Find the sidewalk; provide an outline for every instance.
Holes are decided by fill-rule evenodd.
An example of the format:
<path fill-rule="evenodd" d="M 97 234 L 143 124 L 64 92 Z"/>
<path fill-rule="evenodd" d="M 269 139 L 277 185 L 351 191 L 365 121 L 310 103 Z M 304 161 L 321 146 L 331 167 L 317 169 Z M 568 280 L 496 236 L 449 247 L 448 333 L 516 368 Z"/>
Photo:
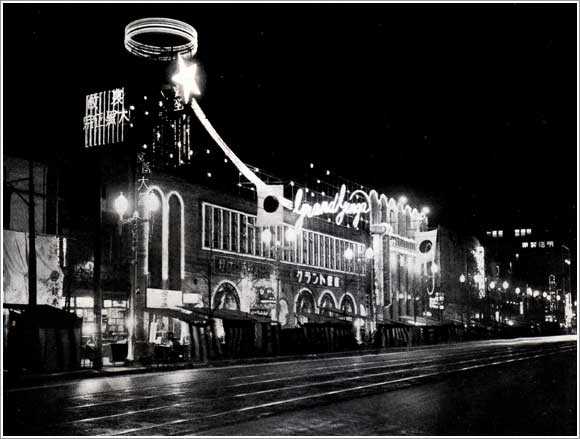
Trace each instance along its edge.
<path fill-rule="evenodd" d="M 191 369 L 216 368 L 239 365 L 264 364 L 278 362 L 287 362 L 301 360 L 309 360 L 349 356 L 370 355 L 386 352 L 392 352 L 412 350 L 419 348 L 427 348 L 427 346 L 418 346 L 410 348 L 405 347 L 397 348 L 378 348 L 350 351 L 309 354 L 244 358 L 220 360 L 212 360 L 208 362 L 183 362 L 147 365 L 117 365 L 106 365 L 99 369 L 84 367 L 78 370 L 49 373 L 24 373 L 17 377 L 11 376 L 4 369 L 3 377 L 4 387 L 17 388 L 58 382 L 91 378 L 110 377 L 164 371 L 171 371 Z"/>

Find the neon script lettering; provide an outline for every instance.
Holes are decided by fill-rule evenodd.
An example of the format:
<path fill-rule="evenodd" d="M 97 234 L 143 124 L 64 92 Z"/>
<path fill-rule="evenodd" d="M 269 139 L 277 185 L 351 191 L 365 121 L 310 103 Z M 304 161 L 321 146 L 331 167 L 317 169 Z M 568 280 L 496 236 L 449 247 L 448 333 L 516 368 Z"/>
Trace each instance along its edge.
<path fill-rule="evenodd" d="M 354 215 L 353 222 L 353 227 L 358 227 L 361 215 L 370 212 L 371 203 L 368 194 L 360 190 L 354 191 L 346 201 L 346 186 L 342 185 L 338 194 L 337 193 L 332 201 L 323 201 L 319 203 L 310 204 L 303 201 L 304 193 L 302 189 L 298 189 L 294 203 L 294 207 L 293 212 L 298 215 L 298 219 L 295 225 L 296 229 L 301 229 L 305 218 L 310 218 L 326 214 L 335 215 L 335 221 L 337 225 L 341 225 L 346 215 Z M 352 199 L 358 196 L 362 196 L 365 201 L 361 202 L 353 202 Z"/>

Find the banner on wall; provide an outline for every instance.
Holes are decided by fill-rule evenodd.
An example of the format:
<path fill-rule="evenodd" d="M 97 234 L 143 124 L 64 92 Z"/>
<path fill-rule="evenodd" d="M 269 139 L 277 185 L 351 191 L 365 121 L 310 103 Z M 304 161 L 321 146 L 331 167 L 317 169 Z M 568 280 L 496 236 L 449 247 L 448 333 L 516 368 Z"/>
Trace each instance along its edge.
<path fill-rule="evenodd" d="M 436 253 L 437 233 L 437 229 L 429 231 L 423 232 L 416 232 L 415 237 L 417 248 L 419 251 L 419 259 L 422 263 L 436 260 L 435 259 Z"/>
<path fill-rule="evenodd" d="M 3 230 L 3 283 L 4 303 L 17 304 L 29 304 L 28 277 L 28 248 L 29 242 L 28 233 L 8 230 Z M 59 238 L 55 236 L 37 235 L 35 240 L 37 267 L 37 304 L 54 306 L 60 308 L 64 306 L 63 289 L 63 274 L 59 262 Z"/>

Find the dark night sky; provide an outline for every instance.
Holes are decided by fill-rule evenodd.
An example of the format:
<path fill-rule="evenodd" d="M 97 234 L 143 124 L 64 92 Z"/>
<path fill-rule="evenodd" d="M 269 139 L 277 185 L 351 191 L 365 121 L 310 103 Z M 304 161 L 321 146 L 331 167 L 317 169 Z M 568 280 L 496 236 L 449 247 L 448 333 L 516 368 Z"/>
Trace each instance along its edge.
<path fill-rule="evenodd" d="M 297 180 L 310 162 L 394 196 L 405 193 L 413 206 L 431 205 L 434 221 L 475 232 L 482 224 L 551 225 L 573 240 L 576 235 L 577 163 L 576 4 L 505 4 L 288 4 L 68 5 L 4 4 L 4 149 L 22 149 L 32 143 L 48 153 L 82 148 L 81 131 L 83 94 L 125 81 L 155 81 L 123 47 L 123 27 L 133 19 L 156 15 L 177 18 L 192 24 L 199 33 L 198 61 L 204 73 L 202 106 L 221 134 L 244 161 Z"/>

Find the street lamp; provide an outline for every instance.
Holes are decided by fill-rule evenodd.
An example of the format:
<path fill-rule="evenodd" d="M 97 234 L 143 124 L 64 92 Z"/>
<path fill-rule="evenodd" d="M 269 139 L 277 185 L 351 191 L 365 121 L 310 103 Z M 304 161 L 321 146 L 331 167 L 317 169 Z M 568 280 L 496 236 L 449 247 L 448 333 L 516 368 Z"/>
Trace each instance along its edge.
<path fill-rule="evenodd" d="M 371 276 L 371 294 L 369 312 L 369 316 L 371 320 L 371 331 L 374 331 L 374 325 L 376 313 L 375 305 L 376 307 L 375 288 L 375 282 L 374 251 L 372 245 L 366 249 L 365 254 L 365 258 L 368 263 L 370 263 L 371 268 L 370 272 Z"/>
<path fill-rule="evenodd" d="M 115 210 L 119 216 L 119 234 L 122 234 L 122 224 L 131 224 L 132 241 L 131 254 L 130 292 L 128 303 L 128 314 L 126 322 L 127 328 L 127 354 L 126 361 L 129 363 L 135 361 L 135 345 L 136 341 L 135 326 L 136 322 L 135 313 L 135 298 L 137 289 L 138 255 L 138 240 L 139 236 L 138 231 L 139 224 L 143 224 L 149 221 L 150 214 L 158 210 L 160 206 L 159 200 L 154 193 L 149 190 L 140 197 L 139 205 L 143 205 L 144 208 L 143 217 L 140 217 L 137 208 L 131 217 L 124 219 L 125 214 L 129 208 L 129 202 L 122 192 L 114 201 L 113 205 Z"/>
<path fill-rule="evenodd" d="M 344 255 L 343 255 L 345 260 L 351 262 L 354 256 L 354 254 L 353 249 L 349 247 L 344 251 Z M 347 264 L 345 261 L 344 268 L 344 275 L 345 273 L 344 282 L 344 291 L 346 297 L 347 289 Z"/>
<path fill-rule="evenodd" d="M 464 285 L 466 281 L 466 276 L 462 273 L 459 278 L 459 282 L 460 282 L 464 291 L 465 294 L 465 290 Z M 471 321 L 469 309 L 468 311 L 468 323 L 469 325 Z M 461 311 L 461 317 L 463 323 L 463 308 Z M 469 302 L 469 297 L 467 297 L 467 298 Z M 469 292 L 466 293 L 469 294 Z"/>
<path fill-rule="evenodd" d="M 437 272 L 438 274 L 439 269 L 438 265 L 433 261 L 431 264 L 430 268 L 431 272 L 430 276 L 427 272 L 425 275 L 429 281 L 430 278 L 431 282 L 431 289 L 430 289 L 428 284 L 427 283 L 426 289 L 429 296 L 433 295 L 434 294 L 435 288 L 435 279 Z M 439 310 L 440 311 L 440 306 L 439 301 L 437 301 L 437 306 Z M 441 312 L 440 312 L 439 312 L 440 321 L 441 319 Z"/>

